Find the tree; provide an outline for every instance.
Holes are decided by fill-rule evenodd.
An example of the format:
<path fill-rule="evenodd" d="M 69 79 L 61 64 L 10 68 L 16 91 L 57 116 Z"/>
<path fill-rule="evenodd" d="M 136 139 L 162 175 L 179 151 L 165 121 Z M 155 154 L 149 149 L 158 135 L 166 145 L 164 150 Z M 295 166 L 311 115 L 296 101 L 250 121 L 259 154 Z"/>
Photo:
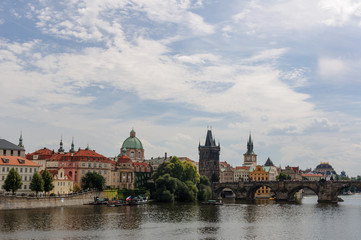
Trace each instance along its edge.
<path fill-rule="evenodd" d="M 49 171 L 46 169 L 42 172 L 41 176 L 44 182 L 44 191 L 47 193 L 51 191 L 54 187 L 53 182 L 53 178 Z"/>
<path fill-rule="evenodd" d="M 38 172 L 35 172 L 32 177 L 32 179 L 30 183 L 30 188 L 31 190 L 36 192 L 36 197 L 38 196 L 38 192 L 40 192 L 44 191 L 44 181 L 41 176 Z"/>
<path fill-rule="evenodd" d="M 13 168 L 9 171 L 9 173 L 6 178 L 3 186 L 2 187 L 7 191 L 12 191 L 13 196 L 17 190 L 21 188 L 22 184 L 21 177 L 17 171 Z"/>
<path fill-rule="evenodd" d="M 82 178 L 82 188 L 85 189 L 94 189 L 94 188 L 100 191 L 101 191 L 104 189 L 105 185 L 105 178 L 101 175 L 97 173 L 93 172 L 89 172 L 84 176 Z"/>
<path fill-rule="evenodd" d="M 200 177 L 200 181 L 198 185 L 197 184 L 198 192 L 197 197 L 199 201 L 203 201 L 208 200 L 212 198 L 212 191 L 210 186 L 210 182 L 206 176 L 202 175 Z"/>
<path fill-rule="evenodd" d="M 276 175 L 276 180 L 281 181 L 287 180 L 288 178 L 287 174 L 283 172 L 279 172 L 281 173 L 277 176 Z"/>

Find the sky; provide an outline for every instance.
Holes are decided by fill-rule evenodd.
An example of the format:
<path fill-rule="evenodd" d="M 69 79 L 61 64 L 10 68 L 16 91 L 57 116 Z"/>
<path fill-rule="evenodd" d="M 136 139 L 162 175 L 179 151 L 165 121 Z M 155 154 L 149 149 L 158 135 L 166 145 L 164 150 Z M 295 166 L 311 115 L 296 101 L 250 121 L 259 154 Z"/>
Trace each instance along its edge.
<path fill-rule="evenodd" d="M 146 159 L 161 156 L 186 156 L 198 162 L 198 144 L 204 144 L 207 130 L 211 128 L 214 137 L 221 147 L 220 160 L 235 166 L 242 165 L 250 132 L 259 164 L 263 164 L 269 157 L 276 166 L 298 166 L 302 169 L 314 168 L 322 162 L 329 162 L 339 174 L 343 170 L 350 176 L 361 175 L 361 81 L 359 71 L 361 67 L 361 1 L 345 0 L 212 0 L 208 1 L 198 0 L 66 0 L 62 1 L 2 0 L 0 7 L 0 137 L 17 144 L 21 131 L 27 153 L 45 147 L 57 150 L 62 137 L 65 149 L 69 149 L 73 138 L 76 149 L 88 147 L 108 157 L 118 156 L 122 144 L 133 128 L 143 144 Z"/>

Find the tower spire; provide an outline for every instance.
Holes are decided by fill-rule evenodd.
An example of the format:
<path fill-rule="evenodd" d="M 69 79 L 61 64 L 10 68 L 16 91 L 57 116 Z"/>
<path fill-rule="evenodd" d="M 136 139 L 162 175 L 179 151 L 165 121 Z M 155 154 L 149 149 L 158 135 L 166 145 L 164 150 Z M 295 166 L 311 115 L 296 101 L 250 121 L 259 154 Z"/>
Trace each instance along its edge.
<path fill-rule="evenodd" d="M 75 152 L 74 147 L 74 137 L 72 137 L 72 142 L 70 152 L 73 153 Z"/>
<path fill-rule="evenodd" d="M 22 148 L 24 148 L 22 135 L 22 131 L 21 131 L 19 139 L 19 143 L 18 146 Z"/>
<path fill-rule="evenodd" d="M 62 138 L 62 134 L 61 137 L 60 146 L 58 150 L 59 153 L 63 153 L 64 151 Z"/>

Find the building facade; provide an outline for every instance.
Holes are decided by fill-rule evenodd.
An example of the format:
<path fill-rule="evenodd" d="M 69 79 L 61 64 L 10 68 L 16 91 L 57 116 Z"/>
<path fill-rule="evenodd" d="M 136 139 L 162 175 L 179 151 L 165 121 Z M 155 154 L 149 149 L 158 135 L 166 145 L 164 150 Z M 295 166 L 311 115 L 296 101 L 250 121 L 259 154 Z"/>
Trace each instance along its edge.
<path fill-rule="evenodd" d="M 4 186 L 3 185 L 7 176 L 12 168 L 14 168 L 19 174 L 23 183 L 22 187 L 16 192 L 21 193 L 27 193 L 31 192 L 29 185 L 30 186 L 31 179 L 34 173 L 39 171 L 40 166 L 37 164 L 25 158 L 17 156 L 6 156 L 2 155 L 4 156 L 0 156 L 0 186 Z"/>
<path fill-rule="evenodd" d="M 136 133 L 133 128 L 130 133 L 130 135 L 123 143 L 121 147 L 121 156 L 123 148 L 127 149 L 126 150 L 126 155 L 130 158 L 132 162 L 144 162 L 144 149 L 142 143 L 136 136 Z"/>
<path fill-rule="evenodd" d="M 247 166 L 249 167 L 258 165 L 257 164 L 257 155 L 254 153 L 253 148 L 253 142 L 250 133 L 249 138 L 249 140 L 247 142 L 247 151 L 244 155 L 244 161 L 243 166 Z"/>
<path fill-rule="evenodd" d="M 205 143 L 203 146 L 199 144 L 199 171 L 200 175 L 202 175 L 207 176 L 211 183 L 214 182 L 219 182 L 220 178 L 219 162 L 220 148 L 220 144 L 216 145 L 215 140 L 216 139 L 213 139 L 211 130 L 209 130 L 208 129 Z"/>

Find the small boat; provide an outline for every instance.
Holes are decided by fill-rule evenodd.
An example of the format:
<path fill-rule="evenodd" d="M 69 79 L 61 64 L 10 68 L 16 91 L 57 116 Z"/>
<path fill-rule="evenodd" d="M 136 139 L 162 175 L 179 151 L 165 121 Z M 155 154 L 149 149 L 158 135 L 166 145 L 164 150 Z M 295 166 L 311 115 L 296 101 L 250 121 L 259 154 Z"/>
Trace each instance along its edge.
<path fill-rule="evenodd" d="M 223 203 L 220 199 L 220 201 L 213 200 L 209 200 L 206 202 L 202 202 L 203 205 L 223 205 Z"/>

